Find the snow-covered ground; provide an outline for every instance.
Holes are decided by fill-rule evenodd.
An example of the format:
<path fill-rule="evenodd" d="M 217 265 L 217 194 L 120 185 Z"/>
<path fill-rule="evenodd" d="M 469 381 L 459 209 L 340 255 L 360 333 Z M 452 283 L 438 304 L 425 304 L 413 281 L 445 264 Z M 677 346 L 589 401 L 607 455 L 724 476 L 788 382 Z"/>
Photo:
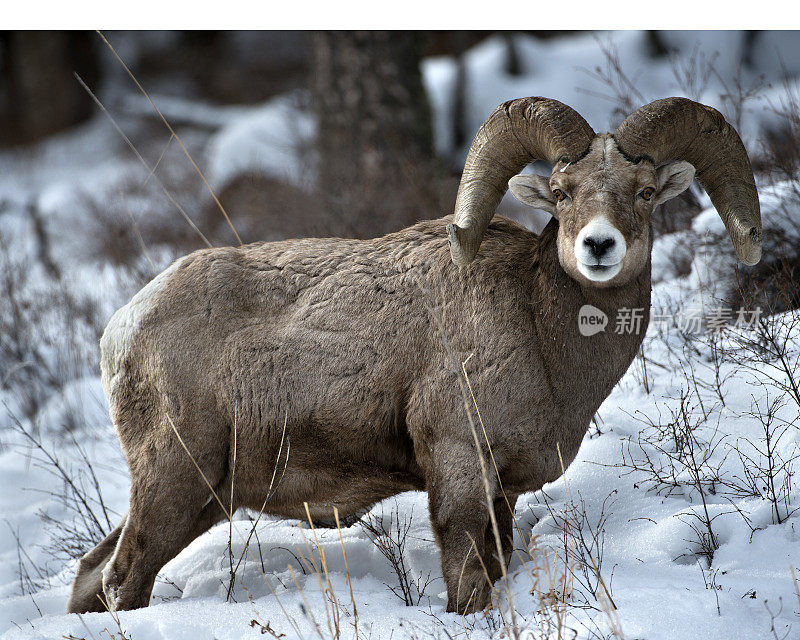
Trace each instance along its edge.
<path fill-rule="evenodd" d="M 715 212 L 707 207 L 686 230 L 658 238 L 654 251 L 654 310 L 662 319 L 651 326 L 645 346 L 646 360 L 638 359 L 602 407 L 576 458 L 562 479 L 518 500 L 516 546 L 508 589 L 498 585 L 499 606 L 487 616 L 446 615 L 443 583 L 423 493 L 404 494 L 375 507 L 368 518 L 404 532 L 404 563 L 411 580 L 427 585 L 421 597 L 412 584 L 413 607 L 397 596 L 398 576 L 362 526 L 312 531 L 293 522 L 265 518 L 255 527 L 256 544 L 244 552 L 253 514 L 240 513 L 197 539 L 161 571 L 150 608 L 118 614 L 64 615 L 76 561 L 64 556 L 64 542 L 80 544 L 80 534 L 110 530 L 127 508 L 128 477 L 99 384 L 96 339 L 112 312 L 180 251 L 170 244 L 150 245 L 130 264 L 120 264 L 102 253 L 106 228 L 124 223 L 186 225 L 109 124 L 100 117 L 23 152 L 0 151 L 0 253 L 2 348 L 22 348 L 19 367 L 0 371 L 0 627 L 2 638 L 79 638 L 124 637 L 139 640 L 162 638 L 333 637 L 336 618 L 343 637 L 379 638 L 507 638 L 509 591 L 522 637 L 609 638 L 616 627 L 625 638 L 664 639 L 800 638 L 800 597 L 789 567 L 800 567 L 800 490 L 792 473 L 800 448 L 799 400 L 791 385 L 800 380 L 800 323 L 796 311 L 773 318 L 762 332 L 774 329 L 781 358 L 768 358 L 745 326 L 716 335 L 693 330 L 687 318 L 699 310 L 707 318 L 733 276 L 733 251 Z M 605 67 L 602 49 L 613 51 L 636 92 L 634 103 L 684 93 L 674 71 L 714 56 L 719 77 L 712 75 L 690 96 L 729 112 L 731 105 L 720 97 L 738 70 L 742 42 L 740 34 L 687 32 L 661 34 L 666 45 L 680 48 L 673 61 L 651 57 L 643 32 L 573 35 L 544 43 L 524 36 L 517 39 L 523 74 L 514 78 L 502 72 L 505 48 L 499 37 L 481 43 L 466 54 L 468 128 L 473 131 L 500 101 L 523 95 L 549 95 L 574 106 L 599 131 L 619 123 L 609 87 L 596 74 Z M 253 107 L 202 105 L 178 99 L 159 101 L 215 188 L 243 172 L 254 171 L 303 186 L 314 172 L 297 152 L 314 132 L 314 119 L 291 108 L 300 98 L 294 94 Z M 774 115 L 769 109 L 800 71 L 800 36 L 767 33 L 739 80 L 745 85 L 767 81 L 741 114 L 743 137 L 752 150 Z M 450 132 L 456 64 L 451 58 L 426 59 L 422 70 L 433 108 L 437 149 L 459 161 L 465 150 L 453 149 Z M 776 212 L 792 193 L 786 183 L 761 189 L 765 227 L 794 232 Z M 133 136 L 145 130 L 146 105 L 134 95 L 116 101 L 118 122 Z M 190 217 L 207 198 L 199 181 L 179 181 Z M 173 142 L 159 165 L 167 173 L 187 164 Z M 154 164 L 168 139 L 166 134 L 144 154 Z M 688 251 L 689 272 L 675 268 L 675 254 Z M 329 574 L 310 571 L 323 549 Z M 229 595 L 231 557 L 242 560 Z M 64 477 L 70 478 L 89 502 L 82 506 Z M 15 425 L 16 419 L 45 449 L 38 449 Z"/>

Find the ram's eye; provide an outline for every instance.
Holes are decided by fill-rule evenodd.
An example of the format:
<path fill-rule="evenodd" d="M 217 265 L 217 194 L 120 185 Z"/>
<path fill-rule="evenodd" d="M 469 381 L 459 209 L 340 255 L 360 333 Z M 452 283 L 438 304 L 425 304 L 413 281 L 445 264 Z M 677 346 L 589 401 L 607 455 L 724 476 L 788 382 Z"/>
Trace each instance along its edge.
<path fill-rule="evenodd" d="M 639 194 L 644 200 L 649 201 L 650 201 L 653 195 L 654 195 L 655 189 L 651 187 L 648 187 L 643 190 Z"/>
<path fill-rule="evenodd" d="M 554 190 L 552 192 L 558 202 L 562 201 L 568 196 L 562 190 L 558 189 L 552 189 Z"/>

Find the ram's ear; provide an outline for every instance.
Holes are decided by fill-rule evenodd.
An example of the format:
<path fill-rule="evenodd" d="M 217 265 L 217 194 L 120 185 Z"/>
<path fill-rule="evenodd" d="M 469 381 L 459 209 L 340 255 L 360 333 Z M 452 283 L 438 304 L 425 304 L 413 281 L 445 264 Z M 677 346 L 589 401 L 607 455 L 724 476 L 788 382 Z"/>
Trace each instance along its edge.
<path fill-rule="evenodd" d="M 556 217 L 556 200 L 552 193 L 549 182 L 549 179 L 543 176 L 534 174 L 516 175 L 510 179 L 509 184 L 510 191 L 516 199 L 522 203 L 535 208 L 543 210 Z"/>
<path fill-rule="evenodd" d="M 656 194 L 654 198 L 654 204 L 657 205 L 677 196 L 688 188 L 694 179 L 695 173 L 695 169 L 690 163 L 683 161 L 674 161 L 658 168 L 657 173 L 657 180 L 658 184 Z"/>

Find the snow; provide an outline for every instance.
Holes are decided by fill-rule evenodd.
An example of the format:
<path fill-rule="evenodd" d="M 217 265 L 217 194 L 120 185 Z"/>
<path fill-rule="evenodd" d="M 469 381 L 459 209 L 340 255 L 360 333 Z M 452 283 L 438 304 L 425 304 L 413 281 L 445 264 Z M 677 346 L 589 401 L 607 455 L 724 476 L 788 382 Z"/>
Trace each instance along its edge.
<path fill-rule="evenodd" d="M 457 81 L 457 62 L 451 57 L 442 56 L 423 60 L 421 69 L 424 85 L 432 110 L 432 123 L 435 151 L 442 156 L 447 156 L 452 150 L 454 146 L 452 121 L 453 123 L 455 105 L 453 97 Z"/>
<path fill-rule="evenodd" d="M 769 637 L 772 611 L 777 637 L 800 638 L 800 605 L 789 567 L 800 568 L 800 513 L 791 512 L 800 497 L 790 476 L 789 505 L 778 524 L 767 495 L 734 496 L 719 483 L 701 495 L 686 467 L 675 466 L 676 487 L 660 486 L 647 472 L 623 467 L 670 446 L 669 439 L 657 439 L 651 423 L 666 423 L 681 407 L 681 392 L 690 394 L 689 418 L 703 422 L 695 431 L 710 467 L 729 483 L 744 475 L 735 447 L 757 460 L 764 427 L 752 412 L 783 395 L 775 420 L 796 421 L 798 405 L 780 388 L 787 376 L 770 364 L 725 361 L 715 369 L 709 334 L 698 336 L 691 351 L 674 326 L 651 327 L 646 341 L 647 373 L 637 361 L 599 409 L 599 431 L 593 426 L 564 477 L 519 500 L 516 506 L 517 533 L 509 587 L 521 626 L 538 638 L 541 602 L 530 594 L 537 564 L 524 553 L 525 542 L 534 535 L 541 563 L 563 573 L 563 517 L 580 505 L 591 528 L 604 518 L 601 572 L 615 603 L 625 638 L 725 640 Z M 177 256 L 172 246 L 154 246 L 130 269 L 97 257 L 98 227 L 86 217 L 86 199 L 96 204 L 102 227 L 120 214 L 116 195 L 124 185 L 145 183 L 148 174 L 130 155 L 106 120 L 99 118 L 24 151 L 0 151 L 0 273 L 22 270 L 25 321 L 53 379 L 41 390 L 20 385 L 0 389 L 0 632 L 4 639 L 105 637 L 120 630 L 110 614 L 65 615 L 64 610 L 77 563 L 49 550 L 55 532 L 40 516 L 71 522 L 77 516 L 60 498 L 65 482 L 13 424 L 16 415 L 60 464 L 96 498 L 77 440 L 96 473 L 108 514 L 99 520 L 106 532 L 126 513 L 128 473 L 109 420 L 99 378 L 97 338 L 113 312 Z M 296 522 L 263 517 L 256 527 L 257 543 L 244 552 L 253 514 L 241 512 L 196 539 L 160 572 L 149 608 L 119 613 L 120 628 L 132 640 L 270 637 L 266 627 L 288 638 L 330 637 L 329 616 L 338 612 L 343 638 L 353 637 L 352 585 L 360 636 L 379 638 L 451 637 L 506 638 L 497 610 L 488 617 L 448 615 L 439 558 L 427 514 L 427 495 L 412 491 L 375 506 L 368 516 L 409 523 L 404 558 L 412 578 L 432 578 L 418 605 L 408 607 L 388 588 L 398 584 L 393 569 L 360 526 L 312 531 Z M 565 35 L 546 42 L 514 35 L 524 73 L 513 78 L 504 72 L 505 46 L 499 36 L 487 39 L 466 53 L 467 127 L 472 132 L 500 101 L 523 95 L 549 95 L 574 106 L 599 131 L 619 122 L 609 87 L 597 77 L 605 48 L 613 48 L 634 88 L 645 100 L 679 93 L 673 62 L 652 56 L 644 32 Z M 256 106 L 217 106 L 176 98 L 153 97 L 184 137 L 216 189 L 240 174 L 255 171 L 302 186 L 313 184 L 313 162 L 303 148 L 314 134 L 314 119 L 302 108 L 303 96 L 293 93 Z M 655 239 L 653 255 L 653 308 L 662 312 L 714 308 L 731 280 L 736 259 L 719 218 L 705 197 L 691 228 Z M 788 32 L 760 33 L 745 83 L 763 75 L 773 84 L 748 106 L 743 117 L 744 139 L 752 149 L 764 126 L 774 122 L 766 101 L 778 99 L 800 71 L 800 38 Z M 712 77 L 695 97 L 724 110 L 721 82 L 739 71 L 742 35 L 731 32 L 672 32 L 660 34 L 681 65 L 716 52 L 721 78 Z M 431 100 L 436 150 L 462 163 L 467 148 L 454 149 L 451 126 L 457 67 L 454 58 L 440 57 L 423 61 L 423 79 Z M 797 239 L 796 194 L 788 182 L 760 188 L 765 231 Z M 581 639 L 609 633 L 611 623 L 592 593 L 576 584 L 566 623 Z M 136 220 L 178 218 L 150 181 L 129 204 Z M 37 320 L 32 311 L 68 295 L 89 306 L 98 325 L 63 317 L 52 309 Z M 139 96 L 119 101 L 120 123 L 135 136 L 146 128 L 141 119 L 153 116 Z M 703 497 L 719 544 L 708 569 L 695 529 L 703 513 Z M 29 209 L 35 204 L 62 279 L 49 274 L 39 260 L 43 242 Z M 793 425 L 780 437 L 775 451 L 787 461 L 800 452 L 800 431 Z M 319 561 L 320 549 L 325 554 L 334 602 L 324 592 L 329 579 L 302 566 L 303 559 Z M 799 326 L 785 328 L 789 363 L 800 358 Z M 734 353 L 748 334 L 738 328 L 720 338 Z M 235 561 L 243 558 L 229 602 L 229 543 Z M 29 398 L 40 391 L 44 398 L 28 416 Z M 182 154 L 173 146 L 164 163 L 179 163 Z M 685 260 L 691 266 L 684 274 L 675 265 Z M 148 157 L 157 158 L 162 148 L 153 145 Z M 724 406 L 715 390 L 720 379 Z"/>
<path fill-rule="evenodd" d="M 303 159 L 303 150 L 315 135 L 315 124 L 310 115 L 298 108 L 299 95 L 288 95 L 275 98 L 224 125 L 210 138 L 207 151 L 210 180 L 215 187 L 221 187 L 235 176 L 251 172 L 257 172 L 308 188 L 312 184 L 313 176 L 309 180 L 309 169 Z"/>

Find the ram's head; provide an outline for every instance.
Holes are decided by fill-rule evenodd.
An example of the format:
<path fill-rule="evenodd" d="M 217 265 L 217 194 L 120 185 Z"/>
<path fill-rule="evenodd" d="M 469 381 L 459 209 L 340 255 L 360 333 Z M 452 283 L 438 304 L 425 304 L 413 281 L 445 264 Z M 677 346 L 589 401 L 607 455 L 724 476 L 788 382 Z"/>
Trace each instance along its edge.
<path fill-rule="evenodd" d="M 755 265 L 761 256 L 761 220 L 757 193 L 747 155 L 738 134 L 715 109 L 679 97 L 660 100 L 644 106 L 627 118 L 614 134 L 596 134 L 577 112 L 553 99 L 525 98 L 502 104 L 480 129 L 470 150 L 458 194 L 454 223 L 448 227 L 453 262 L 460 265 L 469 263 L 477 253 L 483 235 L 508 184 L 518 200 L 549 212 L 559 219 L 558 252 L 561 265 L 568 274 L 580 282 L 600 287 L 621 285 L 638 275 L 647 264 L 651 244 L 650 219 L 654 207 L 686 190 L 696 174 L 725 223 L 741 262 Z M 554 164 L 550 177 L 515 174 L 536 158 Z"/>

